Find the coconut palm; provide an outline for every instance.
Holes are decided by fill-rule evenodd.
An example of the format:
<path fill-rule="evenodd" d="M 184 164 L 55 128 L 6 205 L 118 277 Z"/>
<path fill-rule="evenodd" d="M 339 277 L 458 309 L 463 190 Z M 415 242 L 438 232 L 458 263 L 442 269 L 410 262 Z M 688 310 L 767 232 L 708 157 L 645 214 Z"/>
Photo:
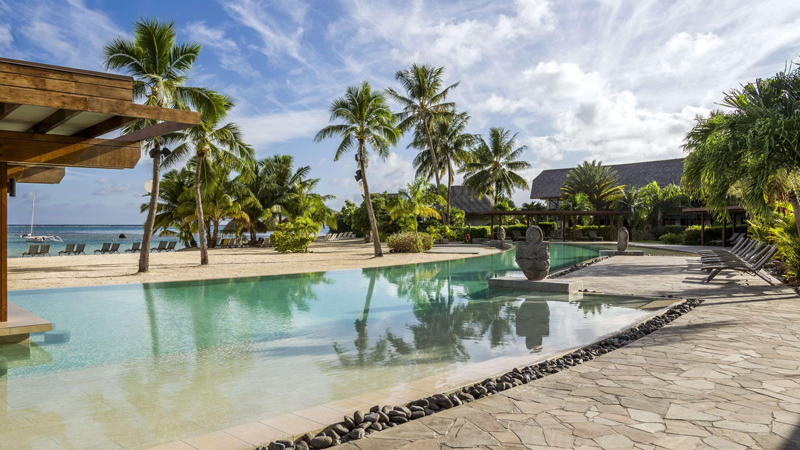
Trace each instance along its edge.
<path fill-rule="evenodd" d="M 458 82 L 444 88 L 442 78 L 444 67 L 435 68 L 429 65 L 421 65 L 413 64 L 409 69 L 396 71 L 395 78 L 401 85 L 406 94 L 404 96 L 390 87 L 387 91 L 387 95 L 393 100 L 401 105 L 402 111 L 396 114 L 399 121 L 398 128 L 403 132 L 415 127 L 422 130 L 427 139 L 431 160 L 431 167 L 439 167 L 438 160 L 432 134 L 432 126 L 450 116 L 455 108 L 455 104 L 446 100 L 450 90 L 458 86 Z M 441 190 L 441 184 L 439 170 L 434 170 L 437 189 Z"/>
<path fill-rule="evenodd" d="M 464 132 L 470 118 L 466 113 L 453 114 L 446 119 L 434 124 L 432 133 L 434 146 L 437 150 L 433 153 L 427 151 L 428 146 L 426 133 L 420 133 L 419 127 L 410 146 L 421 150 L 415 158 L 413 163 L 416 170 L 416 176 L 429 179 L 434 175 L 433 155 L 438 155 L 439 171 L 447 174 L 447 184 L 446 199 L 447 209 L 443 223 L 449 226 L 451 207 L 451 189 L 454 181 L 455 169 L 469 162 L 472 155 L 470 151 L 478 136 Z"/>
<path fill-rule="evenodd" d="M 393 220 L 397 220 L 403 217 L 413 217 L 413 222 L 414 232 L 417 233 L 418 229 L 418 218 L 440 218 L 440 214 L 433 206 L 444 204 L 445 202 L 444 198 L 435 191 L 424 178 L 416 178 L 413 183 L 408 183 L 406 189 L 400 189 L 397 195 L 391 199 L 387 206 Z"/>
<path fill-rule="evenodd" d="M 462 167 L 465 174 L 464 185 L 470 188 L 478 195 L 491 194 L 494 202 L 503 197 L 512 197 L 516 188 L 528 189 L 528 183 L 516 171 L 525 170 L 531 167 L 529 162 L 517 160 L 528 149 L 525 145 L 515 148 L 517 134 L 511 135 L 511 132 L 499 127 L 490 128 L 489 142 L 478 136 L 476 148 L 472 151 L 472 159 Z"/>
<path fill-rule="evenodd" d="M 254 159 L 254 149 L 244 142 L 238 125 L 231 123 L 221 125 L 222 117 L 204 114 L 200 124 L 166 137 L 167 141 L 174 140 L 181 142 L 164 161 L 165 166 L 173 165 L 183 161 L 192 154 L 195 158 L 194 195 L 196 206 L 197 221 L 200 244 L 201 265 L 208 265 L 208 249 L 205 233 L 205 223 L 203 215 L 201 189 L 201 177 L 203 173 L 203 167 L 215 164 L 220 164 L 234 169 L 241 173 L 249 174 L 249 168 Z M 224 97 L 227 110 L 233 106 L 231 99 Z"/>
<path fill-rule="evenodd" d="M 134 23 L 133 39 L 116 38 L 103 48 L 105 69 L 121 71 L 133 77 L 133 89 L 134 99 L 150 106 L 180 109 L 199 109 L 212 116 L 224 114 L 224 99 L 213 91 L 203 88 L 184 86 L 189 74 L 201 50 L 201 45 L 197 43 L 177 43 L 174 22 L 161 22 L 157 19 L 142 19 Z M 161 148 L 163 141 L 159 138 L 154 138 L 146 143 L 142 150 L 148 151 L 153 150 L 153 179 L 147 217 L 144 227 L 142 248 L 149 248 L 154 225 L 158 199 L 161 163 Z M 154 125 L 153 120 L 141 120 L 128 125 L 124 131 L 128 132 Z M 147 272 L 149 268 L 149 252 L 141 251 L 138 272 Z"/>
<path fill-rule="evenodd" d="M 285 173 L 283 169 L 279 167 L 284 159 L 284 155 L 275 155 L 252 163 L 248 174 L 237 177 L 239 182 L 244 188 L 236 200 L 243 204 L 243 209 L 254 225 L 250 227 L 251 242 L 255 241 L 259 222 L 269 229 L 273 229 L 279 221 L 279 214 L 285 214 L 284 207 L 290 198 L 290 192 L 278 185 L 276 172 Z M 296 176 L 302 178 L 311 168 L 306 166 L 299 169 Z M 252 201 L 242 201 L 247 199 Z"/>
<path fill-rule="evenodd" d="M 653 226 L 663 226 L 663 215 L 668 214 L 679 213 L 683 204 L 687 203 L 687 198 L 679 186 L 672 184 L 667 185 L 662 190 L 655 181 L 643 187 L 639 191 L 642 197 L 644 209 L 648 219 Z"/>
<path fill-rule="evenodd" d="M 352 86 L 348 88 L 345 96 L 337 99 L 330 105 L 331 121 L 343 123 L 328 126 L 319 131 L 315 137 L 315 142 L 332 137 L 342 138 L 333 160 L 338 161 L 341 156 L 353 149 L 357 152 L 356 157 L 363 183 L 365 201 L 369 217 L 375 257 L 381 257 L 382 253 L 379 235 L 371 200 L 366 170 L 368 161 L 367 146 L 371 147 L 382 160 L 389 155 L 390 147 L 396 143 L 401 133 L 395 126 L 395 118 L 388 105 L 383 92 L 373 92 L 369 83 L 363 82 L 358 86 Z"/>
<path fill-rule="evenodd" d="M 563 200 L 559 204 L 559 210 L 566 211 L 591 211 L 593 207 L 588 195 L 584 193 L 576 193 Z M 585 226 L 591 219 L 587 216 L 583 216 L 581 220 Z M 576 224 L 577 220 L 575 220 Z"/>
<path fill-rule="evenodd" d="M 248 203 L 253 200 L 245 198 L 242 202 L 244 187 L 234 179 L 230 179 L 230 168 L 218 164 L 210 165 L 206 164 L 205 174 L 201 188 L 202 207 L 204 220 L 208 221 L 209 227 L 206 231 L 206 238 L 212 242 L 217 243 L 222 220 L 231 219 L 248 226 L 252 224 L 249 217 L 245 210 Z M 196 161 L 193 157 L 187 166 L 191 170 L 195 170 Z"/>
<path fill-rule="evenodd" d="M 623 192 L 624 187 L 618 183 L 619 178 L 616 171 L 607 166 L 603 166 L 601 162 L 593 161 L 591 163 L 585 162 L 570 170 L 564 183 L 560 190 L 568 197 L 579 193 L 583 193 L 587 195 L 590 203 L 596 210 L 603 210 L 609 208 L 615 196 Z"/>
<path fill-rule="evenodd" d="M 299 217 L 304 216 L 309 218 L 316 223 L 326 225 L 333 230 L 337 227 L 337 219 L 336 212 L 327 206 L 325 202 L 336 199 L 334 195 L 325 195 L 314 192 L 314 190 L 320 181 L 320 178 L 315 179 L 306 179 L 296 185 L 290 194 L 290 199 L 288 203 L 288 210 L 293 217 Z"/>
<path fill-rule="evenodd" d="M 196 224 L 191 218 L 194 214 L 192 205 L 186 202 L 187 192 L 191 192 L 193 175 L 190 171 L 184 168 L 180 170 L 172 170 L 164 174 L 159 192 L 159 200 L 155 217 L 153 232 L 162 235 L 177 235 L 186 247 L 193 247 L 197 245 L 193 234 L 196 229 Z M 144 203 L 141 207 L 142 212 L 148 211 L 149 203 Z M 176 234 L 173 230 L 178 230 Z"/>

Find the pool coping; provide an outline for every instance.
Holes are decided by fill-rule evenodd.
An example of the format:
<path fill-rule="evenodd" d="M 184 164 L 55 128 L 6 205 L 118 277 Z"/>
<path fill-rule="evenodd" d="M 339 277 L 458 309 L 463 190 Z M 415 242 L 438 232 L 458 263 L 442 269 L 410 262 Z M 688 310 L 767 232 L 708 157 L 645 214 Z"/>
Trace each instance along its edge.
<path fill-rule="evenodd" d="M 532 360 L 522 361 L 531 355 L 515 357 L 502 356 L 443 374 L 424 378 L 404 384 L 338 400 L 265 419 L 242 424 L 153 447 L 151 450 L 189 449 L 206 450 L 218 449 L 249 450 L 264 447 L 277 440 L 297 440 L 309 433 L 315 435 L 341 421 L 343 417 L 359 410 L 367 411 L 374 405 L 408 405 L 416 400 L 439 394 L 451 394 L 482 380 L 498 377 L 518 367 L 528 367 L 548 361 L 555 361 L 565 356 L 628 332 L 687 303 L 689 299 L 666 296 L 651 296 L 612 294 L 585 290 L 577 294 L 593 296 L 610 296 L 652 300 L 647 305 L 657 302 L 668 302 L 667 306 L 660 306 L 645 318 L 620 330 L 609 332 L 584 345 L 540 355 Z M 446 386 L 436 385 L 432 388 L 419 387 L 441 377 L 463 377 L 462 381 L 455 381 Z M 264 436 L 255 442 L 254 436 Z M 598 257 L 602 260 L 608 257 Z"/>

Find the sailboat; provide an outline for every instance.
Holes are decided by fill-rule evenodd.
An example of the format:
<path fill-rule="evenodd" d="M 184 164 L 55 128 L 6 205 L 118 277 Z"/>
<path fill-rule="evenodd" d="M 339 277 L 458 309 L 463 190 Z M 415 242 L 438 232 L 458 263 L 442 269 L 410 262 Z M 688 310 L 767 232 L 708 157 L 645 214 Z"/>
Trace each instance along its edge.
<path fill-rule="evenodd" d="M 35 193 L 33 193 L 32 201 L 31 218 L 30 232 L 26 235 L 20 235 L 20 237 L 24 239 L 28 242 L 43 242 L 47 241 L 58 242 L 63 242 L 59 236 L 49 235 L 37 236 L 33 234 L 34 220 L 35 197 Z"/>

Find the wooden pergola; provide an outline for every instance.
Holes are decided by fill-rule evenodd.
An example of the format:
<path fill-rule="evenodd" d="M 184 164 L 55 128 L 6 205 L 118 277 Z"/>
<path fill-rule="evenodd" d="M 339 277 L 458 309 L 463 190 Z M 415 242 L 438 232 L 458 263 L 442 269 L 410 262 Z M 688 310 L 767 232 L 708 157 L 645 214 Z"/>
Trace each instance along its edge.
<path fill-rule="evenodd" d="M 681 211 L 685 213 L 699 213 L 701 217 L 701 245 L 705 245 L 705 215 L 712 213 L 711 209 L 703 207 L 699 207 L 697 208 L 686 208 Z M 736 216 L 740 214 L 746 214 L 746 210 L 742 207 L 737 205 L 727 207 L 727 214 L 731 216 L 732 222 L 732 233 L 735 233 L 736 220 Z M 722 230 L 722 247 L 725 247 L 727 240 L 726 234 L 727 224 L 724 220 Z"/>
<path fill-rule="evenodd" d="M 490 211 L 479 213 L 482 215 L 487 215 L 491 217 L 491 238 L 494 239 L 494 220 L 496 215 L 498 218 L 498 226 L 502 226 L 502 220 L 504 216 L 526 216 L 526 225 L 531 226 L 531 219 L 535 217 L 535 223 L 539 223 L 539 218 L 543 216 L 550 216 L 563 217 L 566 222 L 566 218 L 574 218 L 577 223 L 577 217 L 588 216 L 606 216 L 604 217 L 624 216 L 626 212 L 620 211 L 572 211 L 550 210 L 542 211 Z M 571 240 L 576 241 L 576 232 L 577 226 L 572 225 L 572 229 L 573 235 Z M 613 241 L 614 228 L 613 219 L 610 222 L 610 233 Z"/>
<path fill-rule="evenodd" d="M 133 102 L 133 77 L 0 58 L 0 322 L 8 322 L 7 283 L 7 200 L 9 179 L 15 179 L 17 183 L 57 184 L 65 177 L 65 167 L 116 169 L 134 168 L 141 155 L 140 141 L 201 123 L 200 116 L 195 112 L 142 105 Z M 129 134 L 108 139 L 100 137 L 143 119 L 154 120 L 157 124 Z"/>

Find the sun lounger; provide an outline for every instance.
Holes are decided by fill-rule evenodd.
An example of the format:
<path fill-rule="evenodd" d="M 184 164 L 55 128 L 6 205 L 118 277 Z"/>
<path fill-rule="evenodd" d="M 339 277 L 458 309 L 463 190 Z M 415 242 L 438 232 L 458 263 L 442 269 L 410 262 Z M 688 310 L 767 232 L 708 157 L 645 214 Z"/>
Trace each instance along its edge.
<path fill-rule="evenodd" d="M 524 238 L 519 231 L 515 229 L 511 231 L 512 239 L 516 241 L 520 241 L 525 239 Z"/>
<path fill-rule="evenodd" d="M 41 245 L 41 246 L 38 252 L 37 252 L 35 256 L 51 256 L 49 253 L 50 245 L 48 244 L 43 244 L 45 245 Z"/>
<path fill-rule="evenodd" d="M 597 235 L 596 231 L 594 230 L 588 230 L 589 237 L 591 240 L 598 241 L 604 241 L 604 238 Z"/>
<path fill-rule="evenodd" d="M 38 252 L 39 246 L 40 245 L 30 245 L 28 251 L 22 253 L 22 257 L 27 256 L 36 256 Z"/>
<path fill-rule="evenodd" d="M 69 255 L 73 253 L 75 249 L 75 244 L 67 244 L 65 250 L 61 251 L 59 251 L 58 255 Z"/>
<path fill-rule="evenodd" d="M 101 248 L 94 251 L 95 254 L 98 253 L 104 254 L 108 252 L 109 252 L 111 245 L 110 243 L 104 243 Z"/>
<path fill-rule="evenodd" d="M 576 230 L 575 234 L 576 238 L 580 240 L 585 241 L 589 240 L 589 238 L 583 235 L 583 234 L 582 230 Z"/>
<path fill-rule="evenodd" d="M 767 246 L 764 252 L 759 253 L 756 262 L 750 263 L 743 261 L 729 261 L 721 262 L 715 265 L 710 265 L 705 268 L 711 269 L 708 277 L 703 281 L 709 282 L 715 278 L 722 270 L 734 270 L 752 274 L 761 278 L 766 281 L 771 285 L 775 285 L 768 276 L 764 275 L 761 270 L 772 258 L 777 253 L 777 248 L 773 246 Z"/>
<path fill-rule="evenodd" d="M 124 251 L 127 253 L 133 253 L 140 252 L 141 248 L 140 247 L 141 243 L 139 242 L 134 242 L 131 248 Z"/>
<path fill-rule="evenodd" d="M 160 252 L 166 249 L 168 242 L 166 241 L 160 241 L 157 247 L 156 247 L 150 249 L 151 251 L 155 250 L 159 252 Z"/>
<path fill-rule="evenodd" d="M 169 252 L 170 251 L 175 251 L 175 248 L 177 244 L 177 241 L 170 241 L 165 251 Z"/>
<path fill-rule="evenodd" d="M 114 253 L 119 253 L 120 243 L 113 243 L 110 248 L 108 252 L 109 254 Z"/>
<path fill-rule="evenodd" d="M 85 248 L 86 244 L 77 244 L 77 246 L 74 252 L 72 253 L 75 255 L 84 254 L 85 256 Z"/>

